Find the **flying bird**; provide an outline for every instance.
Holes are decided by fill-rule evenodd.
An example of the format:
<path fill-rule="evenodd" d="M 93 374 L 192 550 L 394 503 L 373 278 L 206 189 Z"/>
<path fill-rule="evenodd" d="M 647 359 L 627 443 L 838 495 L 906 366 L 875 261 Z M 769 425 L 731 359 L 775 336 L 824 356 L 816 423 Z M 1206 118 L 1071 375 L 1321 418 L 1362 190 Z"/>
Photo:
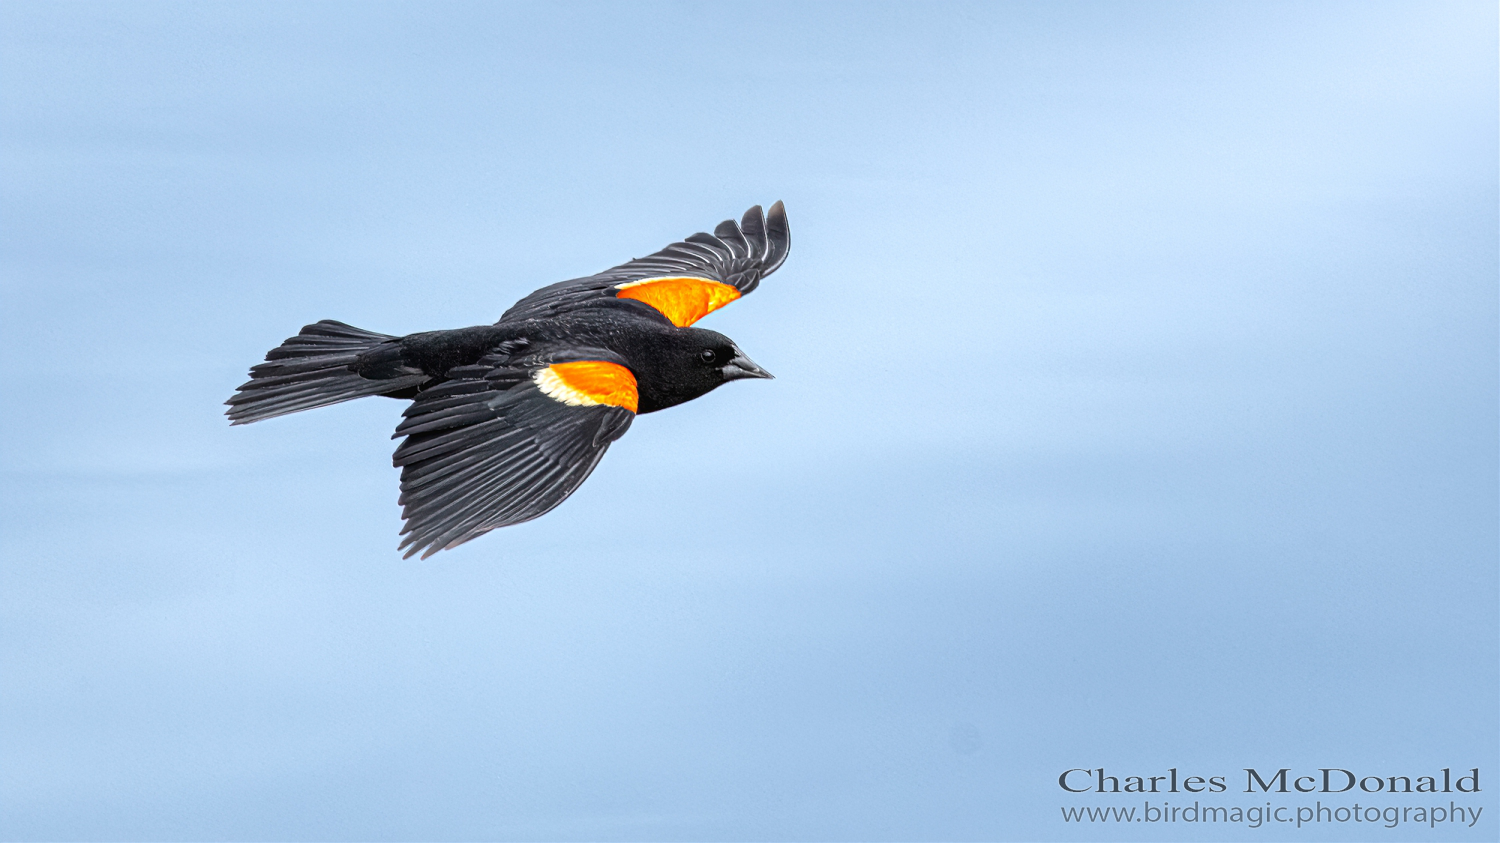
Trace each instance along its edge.
<path fill-rule="evenodd" d="M 392 438 L 403 438 L 392 459 L 401 470 L 402 550 L 427 557 L 496 529 L 536 518 L 556 507 L 585 481 L 612 442 L 624 435 L 636 415 L 658 411 L 697 398 L 731 380 L 772 377 L 722 334 L 692 326 L 704 316 L 751 292 L 787 258 L 791 239 L 783 205 L 777 201 L 766 214 L 756 205 L 736 224 L 733 220 L 601 273 L 543 287 L 520 300 L 492 325 L 391 336 L 328 320 L 311 324 L 270 352 L 228 401 L 231 424 L 244 424 L 375 394 L 410 401 Z"/>

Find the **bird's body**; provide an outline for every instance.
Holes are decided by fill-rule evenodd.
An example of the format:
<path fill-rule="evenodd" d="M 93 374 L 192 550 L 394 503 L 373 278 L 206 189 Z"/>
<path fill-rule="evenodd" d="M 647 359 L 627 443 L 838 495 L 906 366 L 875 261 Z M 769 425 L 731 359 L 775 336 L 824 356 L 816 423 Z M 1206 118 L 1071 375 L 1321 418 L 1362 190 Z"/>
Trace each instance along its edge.
<path fill-rule="evenodd" d="M 786 258 L 790 234 L 779 202 L 764 219 L 757 205 L 736 225 L 733 221 L 601 274 L 544 287 L 521 300 L 495 324 L 393 337 L 326 320 L 309 326 L 271 352 L 229 401 L 231 422 L 245 423 L 370 395 L 412 400 L 395 435 L 406 437 L 394 454 L 394 464 L 402 469 L 403 550 L 430 555 L 499 527 L 535 518 L 559 504 L 585 480 L 612 441 L 624 433 L 635 415 L 661 410 L 701 396 L 729 380 L 769 376 L 720 333 L 690 327 L 697 319 L 751 291 Z"/>
<path fill-rule="evenodd" d="M 421 388 L 430 388 L 432 379 L 446 380 L 455 368 L 472 365 L 499 351 L 509 356 L 529 348 L 551 346 L 605 349 L 619 356 L 636 378 L 639 395 L 637 414 L 651 413 L 697 397 L 719 383 L 699 384 L 675 370 L 696 352 L 709 345 L 725 346 L 728 339 L 707 330 L 674 327 L 650 307 L 629 301 L 624 307 L 597 307 L 549 318 L 503 321 L 494 325 L 414 334 L 380 345 L 356 358 L 353 371 L 365 379 L 391 379 L 419 373 L 426 377 Z M 420 388 L 413 387 L 383 395 L 401 398 L 416 398 Z"/>

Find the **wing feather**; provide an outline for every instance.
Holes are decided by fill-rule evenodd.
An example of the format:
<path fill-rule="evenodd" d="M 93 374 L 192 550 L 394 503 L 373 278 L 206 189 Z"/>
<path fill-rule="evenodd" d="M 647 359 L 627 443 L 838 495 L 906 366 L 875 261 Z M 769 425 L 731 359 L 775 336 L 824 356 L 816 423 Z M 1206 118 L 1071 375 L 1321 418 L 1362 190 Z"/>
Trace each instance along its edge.
<path fill-rule="evenodd" d="M 682 277 L 699 278 L 731 286 L 742 296 L 754 290 L 763 279 L 783 263 L 790 249 L 790 235 L 783 204 L 777 201 L 766 215 L 758 205 L 748 209 L 740 222 L 725 220 L 716 227 L 713 234 L 696 233 L 655 253 L 591 276 L 558 283 L 540 289 L 523 298 L 503 315 L 501 321 L 548 317 L 582 308 L 599 306 L 614 299 L 620 285 L 656 278 Z"/>
<path fill-rule="evenodd" d="M 607 404 L 576 406 L 547 396 L 529 374 L 561 360 L 556 354 L 521 361 L 505 360 L 501 366 L 494 359 L 449 374 L 460 376 L 416 396 L 394 436 L 405 437 L 392 458 L 402 472 L 400 500 L 405 521 L 400 548 L 410 557 L 420 552 L 424 558 L 498 528 L 539 517 L 562 502 L 588 477 L 611 442 L 623 435 L 635 414 L 628 409 Z M 619 363 L 615 355 L 596 349 L 570 351 L 566 358 Z"/>

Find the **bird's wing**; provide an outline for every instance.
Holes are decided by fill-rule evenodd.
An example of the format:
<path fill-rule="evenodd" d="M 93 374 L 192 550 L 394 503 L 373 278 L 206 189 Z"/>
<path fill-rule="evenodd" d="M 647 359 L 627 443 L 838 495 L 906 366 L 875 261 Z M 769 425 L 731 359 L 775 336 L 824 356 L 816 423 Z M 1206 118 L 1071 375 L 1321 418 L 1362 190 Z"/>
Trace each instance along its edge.
<path fill-rule="evenodd" d="M 554 284 L 529 294 L 506 312 L 501 321 L 547 317 L 617 299 L 632 299 L 652 306 L 678 327 L 687 327 L 714 310 L 753 291 L 762 279 L 783 264 L 791 243 L 784 207 L 778 200 L 764 217 L 758 204 L 747 211 L 738 225 L 732 220 L 723 221 L 712 234 L 698 233 L 655 253 L 595 275 Z"/>
<path fill-rule="evenodd" d="M 490 530 L 536 518 L 557 506 L 585 481 L 612 442 L 625 433 L 635 415 L 638 399 L 635 378 L 619 357 L 602 349 L 577 349 L 570 352 L 539 354 L 520 361 L 488 357 L 476 364 L 451 370 L 447 381 L 421 393 L 408 408 L 394 435 L 407 437 L 394 453 L 393 462 L 400 469 L 406 558 L 421 552 L 423 557 L 459 545 Z"/>

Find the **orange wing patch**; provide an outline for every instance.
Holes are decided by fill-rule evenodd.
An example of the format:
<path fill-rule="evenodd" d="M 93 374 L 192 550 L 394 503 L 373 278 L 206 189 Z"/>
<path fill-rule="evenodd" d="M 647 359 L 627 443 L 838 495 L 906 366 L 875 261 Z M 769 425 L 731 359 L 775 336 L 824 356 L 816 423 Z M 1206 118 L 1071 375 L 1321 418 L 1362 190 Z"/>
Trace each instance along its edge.
<path fill-rule="evenodd" d="M 633 374 L 624 366 L 604 361 L 580 361 L 553 364 L 533 374 L 533 379 L 543 393 L 556 400 L 572 406 L 589 406 L 606 405 L 622 407 L 633 412 L 637 412 L 638 402 L 637 382 Z"/>
<path fill-rule="evenodd" d="M 735 287 L 707 279 L 695 277 L 659 277 L 617 285 L 617 297 L 639 300 L 662 312 L 675 326 L 684 327 L 691 325 L 708 314 L 739 298 L 741 294 Z"/>

